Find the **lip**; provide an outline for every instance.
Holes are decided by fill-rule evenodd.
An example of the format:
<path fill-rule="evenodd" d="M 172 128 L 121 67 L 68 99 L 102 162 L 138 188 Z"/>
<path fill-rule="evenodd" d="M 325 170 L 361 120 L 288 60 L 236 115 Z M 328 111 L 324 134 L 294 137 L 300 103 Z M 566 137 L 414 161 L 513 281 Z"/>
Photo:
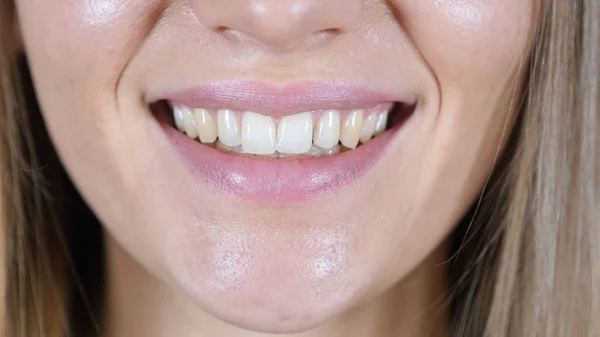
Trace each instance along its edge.
<path fill-rule="evenodd" d="M 280 206 L 312 200 L 334 193 L 351 185 L 368 171 L 382 156 L 385 148 L 391 141 L 399 125 L 354 150 L 330 157 L 273 159 L 253 157 L 226 152 L 200 144 L 175 129 L 166 121 L 161 121 L 160 125 L 169 139 L 174 151 L 195 180 L 203 182 L 218 192 L 246 200 L 271 205 Z"/>
<path fill-rule="evenodd" d="M 302 157 L 275 159 L 229 153 L 200 143 L 191 139 L 173 127 L 167 105 L 158 103 L 168 101 L 194 107 L 213 109 L 225 108 L 245 111 L 270 112 L 270 116 L 284 115 L 290 112 L 335 109 L 355 109 L 368 108 L 387 102 L 399 102 L 414 108 L 416 100 L 409 94 L 392 95 L 373 91 L 363 87 L 350 85 L 344 82 L 326 81 L 300 83 L 282 86 L 273 86 L 258 82 L 236 81 L 216 82 L 162 95 L 146 97 L 155 101 L 151 106 L 163 131 L 170 142 L 171 150 L 188 170 L 193 180 L 203 183 L 215 192 L 258 203 L 280 206 L 307 201 L 333 194 L 350 186 L 371 169 L 385 153 L 385 149 L 412 113 L 399 113 L 400 119 L 391 129 L 353 150 L 329 157 Z M 160 105 L 160 112 L 156 113 L 156 105 Z"/>
<path fill-rule="evenodd" d="M 410 105 L 416 103 L 416 96 L 407 89 L 395 88 L 394 93 L 370 89 L 366 87 L 343 81 L 310 81 L 279 85 L 274 85 L 260 81 L 231 80 L 210 82 L 181 90 L 174 90 L 163 94 L 153 93 L 147 94 L 146 102 L 155 102 L 161 100 L 165 100 L 195 108 L 216 109 L 227 109 L 243 111 L 251 111 L 268 114 L 274 117 L 296 112 L 336 109 L 342 110 L 353 109 L 365 109 L 372 108 L 382 103 L 389 103 L 400 102 Z"/>

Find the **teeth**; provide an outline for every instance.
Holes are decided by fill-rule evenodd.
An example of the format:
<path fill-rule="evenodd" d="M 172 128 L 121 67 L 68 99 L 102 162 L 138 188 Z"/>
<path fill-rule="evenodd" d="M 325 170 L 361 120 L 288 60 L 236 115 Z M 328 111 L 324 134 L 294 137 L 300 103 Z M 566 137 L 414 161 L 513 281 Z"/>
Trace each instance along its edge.
<path fill-rule="evenodd" d="M 277 128 L 277 149 L 280 153 L 297 154 L 302 154 L 307 152 L 312 148 L 313 128 L 312 114 L 309 112 L 283 117 Z"/>
<path fill-rule="evenodd" d="M 356 110 L 351 113 L 347 118 L 343 124 L 341 128 L 340 137 L 340 142 L 346 147 L 352 149 L 357 148 L 363 124 L 363 110 Z"/>
<path fill-rule="evenodd" d="M 241 145 L 232 147 L 226 145 L 219 140 L 217 140 L 215 144 L 215 147 L 222 150 L 235 153 L 243 153 L 242 147 Z"/>
<path fill-rule="evenodd" d="M 198 133 L 201 142 L 207 144 L 214 143 L 218 137 L 217 124 L 213 117 L 209 114 L 211 113 L 205 109 L 195 109 L 195 116 Z"/>
<path fill-rule="evenodd" d="M 251 154 L 266 155 L 270 155 L 274 153 L 276 149 L 276 127 L 271 117 L 251 112 L 246 112 L 243 117 L 242 124 L 242 147 L 245 152 Z"/>
<path fill-rule="evenodd" d="M 175 125 L 178 130 L 182 132 L 185 132 L 185 127 L 183 109 L 186 109 L 185 108 L 179 105 L 174 105 L 172 106 L 173 110 L 173 116 Z"/>
<path fill-rule="evenodd" d="M 388 118 L 388 112 L 383 112 L 378 115 L 375 128 L 374 136 L 377 136 L 381 134 L 386 130 Z"/>
<path fill-rule="evenodd" d="M 241 128 L 235 112 L 228 110 L 219 110 L 217 120 L 218 118 L 218 133 L 220 141 L 225 145 L 231 147 L 239 146 L 242 142 L 241 137 Z"/>
<path fill-rule="evenodd" d="M 309 154 L 313 156 L 332 156 L 340 153 L 341 151 L 341 146 L 337 144 L 335 146 L 329 149 L 316 146 L 313 146 L 310 151 Z"/>
<path fill-rule="evenodd" d="M 314 144 L 322 148 L 326 149 L 330 149 L 334 147 L 339 143 L 340 135 L 340 113 L 336 110 L 329 110 L 322 115 L 314 131 Z"/>
<path fill-rule="evenodd" d="M 342 148 L 339 144 L 330 149 L 326 149 L 319 147 L 315 145 L 312 145 L 310 150 L 306 152 L 301 154 L 302 156 L 311 157 L 315 157 L 332 156 L 341 153 Z M 297 158 L 299 154 L 278 153 L 278 158 Z"/>
<path fill-rule="evenodd" d="M 183 108 L 182 111 L 184 124 L 184 128 L 185 132 L 190 138 L 195 139 L 198 137 L 196 121 L 195 117 L 191 110 L 187 108 Z"/>
<path fill-rule="evenodd" d="M 376 125 L 377 119 L 377 115 L 375 114 L 370 114 L 364 121 L 362 129 L 361 128 L 360 141 L 361 143 L 365 143 L 371 139 L 373 137 Z"/>
<path fill-rule="evenodd" d="M 215 117 L 213 112 L 202 108 L 192 109 L 186 106 L 169 103 L 171 107 L 176 128 L 192 139 L 197 139 L 206 145 L 230 152 L 257 155 L 273 158 L 287 158 L 301 155 L 310 157 L 331 156 L 355 149 L 360 143 L 364 143 L 386 131 L 389 112 L 374 113 L 363 110 L 353 110 L 342 122 L 340 110 L 328 110 L 323 112 L 313 127 L 313 116 L 311 112 L 306 112 L 282 117 L 277 125 L 270 116 L 268 116 L 248 111 L 239 118 L 235 111 L 224 109 L 218 110 Z"/>

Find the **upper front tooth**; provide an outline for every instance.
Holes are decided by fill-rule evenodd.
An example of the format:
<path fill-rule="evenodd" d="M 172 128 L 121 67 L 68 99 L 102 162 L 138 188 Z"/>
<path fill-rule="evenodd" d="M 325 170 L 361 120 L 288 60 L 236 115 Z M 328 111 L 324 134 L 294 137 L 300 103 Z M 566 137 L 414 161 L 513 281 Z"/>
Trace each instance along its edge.
<path fill-rule="evenodd" d="M 183 107 L 179 105 L 174 104 L 172 107 L 173 111 L 173 115 L 174 121 L 176 127 L 179 131 L 184 132 L 185 130 L 185 124 L 183 114 Z"/>
<path fill-rule="evenodd" d="M 271 117 L 251 112 L 246 112 L 243 117 L 242 124 L 242 147 L 245 153 L 265 155 L 269 155 L 274 153 L 276 149 L 276 127 Z"/>
<path fill-rule="evenodd" d="M 372 138 L 375 130 L 377 119 L 377 115 L 375 114 L 370 114 L 364 121 L 363 126 L 361 131 L 360 140 L 363 144 Z"/>
<path fill-rule="evenodd" d="M 202 143 L 211 143 L 215 142 L 218 136 L 217 125 L 214 119 L 211 115 L 210 112 L 205 109 L 195 109 L 195 115 L 199 138 Z"/>
<path fill-rule="evenodd" d="M 336 110 L 330 110 L 323 113 L 315 129 L 314 134 L 314 144 L 322 148 L 327 149 L 331 149 L 339 143 L 340 135 L 340 113 Z"/>
<path fill-rule="evenodd" d="M 219 110 L 217 118 L 218 130 L 218 134 L 220 141 L 224 144 L 229 147 L 235 147 L 241 145 L 241 128 L 235 112 L 228 110 Z"/>
<path fill-rule="evenodd" d="M 313 123 L 312 117 L 310 112 L 306 112 L 298 114 L 287 116 L 280 120 L 277 130 L 277 151 L 282 153 L 297 154 L 307 153 L 312 147 Z"/>
<path fill-rule="evenodd" d="M 358 144 L 360 136 L 363 123 L 363 110 L 356 110 L 351 113 L 346 119 L 341 128 L 340 137 L 340 142 L 346 147 L 352 149 L 356 148 Z"/>
<path fill-rule="evenodd" d="M 190 138 L 195 139 L 198 137 L 196 121 L 195 117 L 190 108 L 183 108 L 182 111 L 184 124 L 184 128 L 186 133 Z"/>
<path fill-rule="evenodd" d="M 375 129 L 374 135 L 377 136 L 384 132 L 387 126 L 388 116 L 389 112 L 383 112 L 378 115 L 376 124 Z"/>

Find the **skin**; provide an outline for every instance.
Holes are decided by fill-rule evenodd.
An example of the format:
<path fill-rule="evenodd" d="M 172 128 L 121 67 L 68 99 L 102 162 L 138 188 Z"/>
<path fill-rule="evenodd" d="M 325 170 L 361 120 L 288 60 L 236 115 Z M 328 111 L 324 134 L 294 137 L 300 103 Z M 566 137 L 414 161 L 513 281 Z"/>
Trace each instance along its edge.
<path fill-rule="evenodd" d="M 108 269 L 106 336 L 259 336 L 266 332 L 295 333 L 300 336 L 421 336 L 427 333 L 442 336 L 448 333 L 448 316 L 443 305 L 447 253 L 443 242 L 481 191 L 511 126 L 510 112 L 530 49 L 538 9 L 534 1 L 512 0 L 283 0 L 129 0 L 16 0 L 25 50 L 29 58 L 40 105 L 54 143 L 69 174 L 106 228 Z M 212 191 L 190 175 L 167 148 L 166 141 L 143 99 L 147 92 L 189 86 L 206 81 L 234 79 L 241 77 L 276 83 L 310 79 L 333 79 L 392 89 L 406 82 L 418 97 L 418 109 L 375 167 L 356 183 L 341 192 L 291 207 L 263 206 Z"/>

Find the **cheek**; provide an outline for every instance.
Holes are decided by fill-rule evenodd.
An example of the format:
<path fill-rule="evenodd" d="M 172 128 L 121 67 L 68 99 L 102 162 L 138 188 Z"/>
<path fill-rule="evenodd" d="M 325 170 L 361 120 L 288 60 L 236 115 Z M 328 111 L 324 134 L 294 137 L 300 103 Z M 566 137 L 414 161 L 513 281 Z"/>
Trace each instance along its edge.
<path fill-rule="evenodd" d="M 507 138 L 506 130 L 510 130 L 509 112 L 521 76 L 521 70 L 526 67 L 535 25 L 534 1 L 518 0 L 456 0 L 404 1 L 398 0 L 398 14 L 417 49 L 436 81 L 438 93 L 426 96 L 424 100 L 439 97 L 439 106 L 427 109 L 423 115 L 428 133 L 423 146 L 427 148 L 419 169 L 418 205 L 425 223 L 446 224 L 454 223 L 461 217 L 477 196 L 485 182 L 499 152 Z M 434 204 L 438 211 L 435 216 L 427 212 Z M 442 215 L 447 215 L 447 221 L 440 221 Z M 441 227 L 430 227 L 435 233 Z"/>
<path fill-rule="evenodd" d="M 34 74 L 43 106 L 46 97 L 54 96 L 65 102 L 70 98 L 85 97 L 84 104 L 102 95 L 114 95 L 118 84 L 119 76 L 154 24 L 160 10 L 159 1 L 145 0 L 58 0 L 54 1 L 36 0 L 17 1 L 20 21 L 25 41 L 27 54 Z M 55 109 L 44 109 L 50 111 Z"/>
<path fill-rule="evenodd" d="M 118 140 L 105 133 L 124 129 L 119 120 L 119 95 L 121 75 L 153 26 L 161 10 L 158 0 L 22 0 L 17 1 L 20 24 L 39 102 L 42 109 L 45 121 L 56 147 L 67 167 L 76 176 L 84 167 L 103 171 L 97 163 L 109 163 L 111 149 Z M 105 138 L 111 141 L 96 141 Z"/>
<path fill-rule="evenodd" d="M 114 196 L 119 186 L 133 185 L 131 161 L 122 159 L 131 157 L 130 144 L 138 144 L 128 139 L 125 122 L 127 115 L 122 113 L 120 100 L 128 95 L 121 95 L 121 75 L 155 23 L 154 19 L 160 12 L 159 1 L 149 0 L 53 0 L 17 0 L 20 24 L 38 100 L 51 138 L 65 166 L 77 185 L 94 206 L 108 204 L 115 219 L 126 212 Z"/>
<path fill-rule="evenodd" d="M 481 87 L 482 81 L 497 81 L 507 77 L 506 73 L 515 68 L 522 56 L 527 55 L 527 47 L 532 35 L 535 17 L 534 0 L 432 0 L 427 2 L 421 1 L 399 1 L 399 8 L 406 26 L 423 57 L 437 77 L 441 85 L 455 85 Z"/>
<path fill-rule="evenodd" d="M 403 23 L 436 81 L 440 103 L 436 113 L 432 114 L 431 126 L 435 131 L 435 138 L 431 144 L 436 147 L 435 154 L 448 165 L 458 167 L 469 161 L 479 168 L 481 163 L 491 162 L 498 148 L 505 139 L 502 134 L 511 106 L 519 97 L 513 97 L 528 61 L 528 57 L 537 19 L 537 3 L 533 0 L 431 0 L 426 2 L 420 1 L 398 1 Z M 454 152 L 455 159 L 448 157 Z M 447 171 L 453 172 L 449 166 Z"/>

